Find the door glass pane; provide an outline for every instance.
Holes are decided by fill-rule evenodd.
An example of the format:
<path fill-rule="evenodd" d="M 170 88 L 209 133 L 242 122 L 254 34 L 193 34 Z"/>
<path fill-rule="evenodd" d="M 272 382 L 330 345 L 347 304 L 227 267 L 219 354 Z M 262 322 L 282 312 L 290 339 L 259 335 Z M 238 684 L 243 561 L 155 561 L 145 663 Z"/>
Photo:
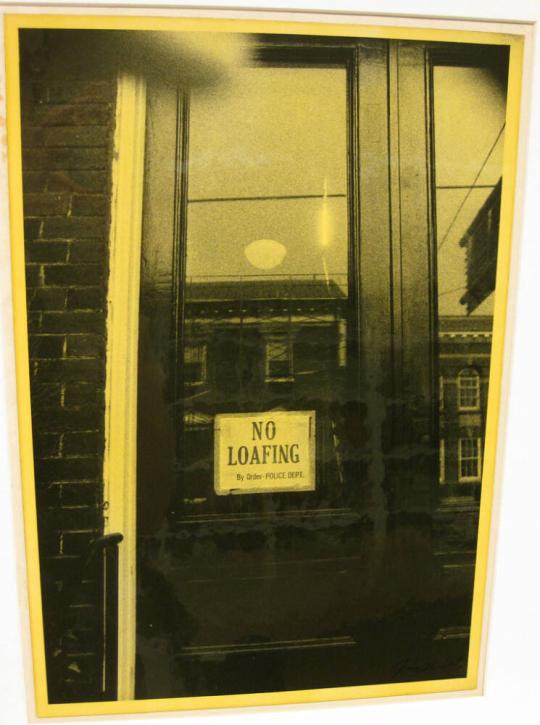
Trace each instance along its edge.
<path fill-rule="evenodd" d="M 236 280 L 239 276 L 259 282 L 266 278 L 280 279 L 309 277 L 324 281 L 326 273 L 345 295 L 347 287 L 347 249 L 346 70 L 339 68 L 302 68 L 261 67 L 242 70 L 231 89 L 193 97 L 190 110 L 187 262 L 188 283 L 195 283 L 206 277 L 214 283 L 220 279 Z M 259 239 L 274 240 L 276 245 L 249 246 Z M 237 286 L 235 296 L 246 294 Z"/>
<path fill-rule="evenodd" d="M 280 67 L 262 66 L 243 69 L 231 87 L 195 97 L 190 102 L 184 316 L 182 331 L 184 354 L 182 376 L 183 414 L 179 503 L 184 512 L 228 505 L 217 500 L 215 491 L 223 485 L 216 479 L 214 442 L 216 415 L 278 411 L 314 411 L 317 464 L 309 488 L 317 497 L 330 496 L 344 475 L 337 405 L 345 394 L 349 321 L 347 117 L 346 69 L 338 67 Z M 251 445 L 249 472 L 268 471 L 259 455 L 290 464 L 284 449 L 254 451 Z M 235 501 L 235 508 L 258 504 Z M 228 454 L 230 466 L 239 451 Z M 294 489 L 282 484 L 281 491 Z"/>

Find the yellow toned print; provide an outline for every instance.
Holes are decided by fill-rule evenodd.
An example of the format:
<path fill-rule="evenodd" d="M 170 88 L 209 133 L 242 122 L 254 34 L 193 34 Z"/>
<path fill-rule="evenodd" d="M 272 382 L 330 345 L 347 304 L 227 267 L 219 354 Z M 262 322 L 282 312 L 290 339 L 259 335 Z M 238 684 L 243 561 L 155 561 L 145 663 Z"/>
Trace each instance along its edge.
<path fill-rule="evenodd" d="M 481 690 L 486 597 L 517 159 L 523 42 L 519 35 L 335 23 L 157 17 L 5 15 L 9 176 L 19 421 L 29 599 L 37 715 L 44 717 L 131 713 L 313 702 Z M 464 178 L 443 157 L 449 143 L 437 136 L 445 81 L 469 104 L 484 81 L 478 96 L 492 121 Z M 410 660 L 404 679 L 392 660 L 359 661 L 370 626 L 373 650 L 399 629 L 401 606 L 410 598 L 398 659 L 416 648 L 415 622 L 428 610 L 436 629 L 422 634 L 434 659 Z M 436 537 L 455 525 L 456 513 L 476 530 L 473 539 L 458 541 L 459 559 L 474 562 L 474 581 L 447 579 L 456 562 Z M 85 31 L 94 32 L 105 59 L 77 91 L 57 80 L 72 57 L 71 78 L 83 77 L 73 50 L 93 51 Z M 488 225 L 497 204 L 496 281 L 479 280 L 473 259 L 495 227 Z M 456 402 L 460 373 L 478 372 L 478 402 L 457 413 L 458 433 L 443 416 Z M 428 580 L 417 593 L 406 580 L 417 564 Z M 468 68 L 457 82 L 432 69 Z M 298 615 L 301 598 L 314 595 L 310 614 Z M 56 58 L 40 31 L 61 40 Z M 472 354 L 472 339 L 488 341 L 492 349 Z M 81 622 L 97 600 L 105 614 Z M 83 650 L 83 634 L 100 642 L 98 650 Z M 459 673 L 448 664 L 453 655 L 463 663 Z M 433 550 L 445 563 L 441 572 L 433 563 Z M 70 625 L 57 632 L 59 612 Z"/>

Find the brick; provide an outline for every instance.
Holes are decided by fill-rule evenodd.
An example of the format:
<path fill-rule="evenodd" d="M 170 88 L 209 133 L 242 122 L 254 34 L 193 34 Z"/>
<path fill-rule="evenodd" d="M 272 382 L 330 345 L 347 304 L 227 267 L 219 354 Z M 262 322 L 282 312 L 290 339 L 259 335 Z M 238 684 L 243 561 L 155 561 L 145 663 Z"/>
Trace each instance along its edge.
<path fill-rule="evenodd" d="M 103 266 L 105 262 L 104 247 L 104 242 L 100 239 L 86 239 L 82 240 L 78 239 L 72 242 L 69 258 L 70 263 L 89 262 L 100 262 Z"/>
<path fill-rule="evenodd" d="M 27 287 L 36 287 L 40 284 L 40 280 L 41 266 L 34 264 L 26 264 L 25 273 L 26 279 L 26 283 Z"/>
<path fill-rule="evenodd" d="M 55 387 L 59 388 L 56 391 L 54 385 L 48 385 L 46 384 L 41 387 L 45 388 L 49 387 L 50 390 L 46 395 L 44 391 L 38 395 L 32 395 L 31 409 L 32 413 L 32 424 L 36 430 L 47 430 L 49 427 L 42 422 L 51 420 L 57 412 L 62 412 L 62 402 L 61 400 L 62 392 L 59 385 Z M 32 388 L 37 387 L 33 384 Z"/>
<path fill-rule="evenodd" d="M 77 194 L 73 196 L 72 205 L 72 214 L 75 216 L 88 216 L 105 215 L 107 211 L 107 206 L 105 197 L 102 195 L 81 195 Z"/>
<path fill-rule="evenodd" d="M 97 532 L 92 530 L 90 531 L 81 531 L 65 532 L 62 537 L 63 541 L 62 550 L 64 554 L 75 554 L 86 555 L 89 550 L 91 542 L 96 538 Z"/>
<path fill-rule="evenodd" d="M 47 186 L 47 173 L 43 171 L 39 172 L 27 172 L 23 174 L 23 189 L 25 194 L 41 192 L 45 191 Z"/>
<path fill-rule="evenodd" d="M 75 310 L 103 310 L 105 302 L 104 297 L 104 291 L 99 287 L 88 287 L 86 288 L 76 288 L 68 290 L 67 297 L 67 308 Z"/>
<path fill-rule="evenodd" d="M 64 530 L 71 528 L 66 524 L 61 506 L 57 506 L 55 507 L 48 507 L 45 512 L 44 519 L 46 522 L 47 529 L 57 535 L 61 538 Z M 59 490 L 60 486 L 56 484 L 52 484 L 49 486 L 43 486 L 44 489 L 49 487 L 49 489 L 56 488 Z M 52 551 L 51 553 L 63 553 L 61 543 L 57 552 Z M 65 578 L 68 579 L 72 577 L 68 576 Z"/>
<path fill-rule="evenodd" d="M 103 411 L 91 407 L 72 409 L 63 408 L 59 409 L 50 409 L 45 412 L 37 411 L 33 418 L 35 428 L 41 427 L 52 433 L 64 433 L 67 429 L 74 431 L 99 430 L 103 425 Z"/>
<path fill-rule="evenodd" d="M 104 338 L 99 335 L 67 335 L 67 348 L 66 357 L 102 357 L 104 353 Z"/>
<path fill-rule="evenodd" d="M 64 506 L 63 512 L 65 517 L 64 520 L 69 524 L 68 528 L 74 528 L 81 529 L 86 528 L 98 531 L 102 522 L 102 510 L 100 506 L 96 505 L 80 506 L 65 508 Z"/>
<path fill-rule="evenodd" d="M 40 558 L 61 554 L 62 548 L 61 533 L 48 526 L 47 515 L 47 511 L 41 513 L 41 517 L 42 527 L 41 525 L 38 536 Z"/>
<path fill-rule="evenodd" d="M 41 82 L 33 82 L 35 83 L 28 84 L 31 97 L 33 102 L 39 104 L 47 102 L 49 94 L 48 91 L 48 84 Z"/>
<path fill-rule="evenodd" d="M 63 356 L 64 342 L 64 336 L 60 335 L 31 335 L 29 339 L 29 346 L 30 358 L 34 359 L 47 358 L 60 358 Z"/>
<path fill-rule="evenodd" d="M 92 695 L 100 685 L 99 670 L 100 664 L 98 655 L 96 651 L 97 644 L 90 652 L 80 652 L 66 655 L 66 668 L 68 675 L 66 678 L 66 695 L 68 703 L 73 701 L 73 696 L 69 696 L 70 692 L 69 689 L 70 685 L 74 688 L 74 692 L 85 701 L 92 699 Z M 70 672 L 73 677 L 68 677 Z"/>
<path fill-rule="evenodd" d="M 49 191 L 74 191 L 82 193 L 87 193 L 100 192 L 105 193 L 108 189 L 109 180 L 106 172 L 102 171 L 90 171 L 71 170 L 67 171 L 53 171 L 49 174 L 48 181 L 48 187 Z"/>
<path fill-rule="evenodd" d="M 39 241 L 27 243 L 25 248 L 28 262 L 63 262 L 67 261 L 69 247 L 69 243 L 65 241 Z"/>
<path fill-rule="evenodd" d="M 39 126 L 31 126 L 23 122 L 21 130 L 22 147 L 29 147 L 42 146 L 44 142 L 44 129 Z M 32 122 L 32 117 L 30 117 L 28 121 Z"/>
<path fill-rule="evenodd" d="M 110 121 L 111 115 L 111 109 L 105 104 L 99 104 L 73 104 L 45 105 L 35 111 L 33 115 L 35 123 L 47 126 L 77 126 L 96 125 L 101 126 L 105 125 Z"/>
<path fill-rule="evenodd" d="M 44 332 L 55 333 L 66 333 L 73 332 L 77 333 L 94 332 L 100 333 L 104 330 L 105 322 L 102 315 L 98 312 L 80 311 L 52 312 L 42 312 L 41 330 Z"/>
<path fill-rule="evenodd" d="M 99 484 L 87 482 L 83 483 L 67 482 L 60 484 L 56 484 L 60 490 L 62 503 L 64 506 L 81 505 L 98 505 L 101 499 L 101 488 Z"/>
<path fill-rule="evenodd" d="M 80 628 L 77 629 L 71 638 L 64 638 L 63 643 L 63 650 L 68 662 L 72 659 L 76 661 L 76 669 L 75 674 L 77 678 L 77 685 L 80 689 L 81 678 L 85 682 L 86 686 L 89 686 L 91 679 L 95 675 L 93 670 L 96 666 L 97 662 L 93 661 L 88 663 L 89 657 L 93 660 L 96 656 L 96 643 L 100 640 L 95 638 L 93 642 L 82 642 L 79 636 Z"/>
<path fill-rule="evenodd" d="M 99 636 L 97 628 L 99 620 L 98 615 L 98 610 L 95 602 L 90 604 L 75 604 L 71 603 L 66 613 L 66 625 L 70 627 L 71 631 L 79 633 L 79 631 L 89 629 L 91 630 L 95 628 L 96 634 L 95 640 L 91 648 L 94 652 L 99 641 Z M 71 701 L 63 698 L 62 702 Z M 64 688 L 61 693 L 64 695 Z M 79 560 L 82 559 L 78 556 Z"/>
<path fill-rule="evenodd" d="M 52 103 L 62 103 L 69 102 L 76 103 L 109 102 L 114 99 L 114 86 L 109 80 L 70 79 L 68 76 L 62 84 L 52 84 L 48 85 L 48 100 Z"/>
<path fill-rule="evenodd" d="M 103 273 L 103 269 L 102 265 L 94 264 L 79 264 L 77 265 L 68 264 L 64 265 L 44 266 L 45 285 L 73 286 L 71 285 L 88 286 L 93 286 L 97 285 L 102 281 Z"/>
<path fill-rule="evenodd" d="M 30 241 L 35 239 L 39 237 L 42 223 L 40 220 L 32 219 L 24 219 L 24 235 L 25 241 Z"/>
<path fill-rule="evenodd" d="M 84 148 L 80 147 L 44 148 L 35 148 L 23 149 L 23 169 L 37 171 L 41 170 L 74 169 L 80 170 L 89 169 L 103 169 L 107 168 L 108 154 L 106 149 L 97 147 Z"/>
<path fill-rule="evenodd" d="M 97 626 L 79 626 L 76 631 L 76 640 L 79 646 L 89 650 L 94 650 L 99 639 L 99 630 Z M 94 581 L 86 588 L 80 587 L 74 594 L 73 604 L 80 604 L 95 605 L 96 595 L 96 585 Z"/>
<path fill-rule="evenodd" d="M 24 210 L 25 216 L 36 217 L 62 215 L 67 214 L 69 206 L 69 196 L 56 193 L 27 193 L 24 197 Z"/>
<path fill-rule="evenodd" d="M 53 457 L 57 457 L 59 455 L 62 438 L 61 434 L 57 433 L 38 433 L 34 435 L 34 456 L 38 459 Z"/>
<path fill-rule="evenodd" d="M 52 458 L 40 460 L 36 468 L 36 476 L 38 476 L 41 482 L 55 482 L 84 480 L 88 481 L 93 480 L 98 480 L 101 474 L 101 469 L 98 459 L 91 457 L 67 458 Z"/>
<path fill-rule="evenodd" d="M 22 125 L 34 123 L 34 110 L 36 106 L 36 100 L 33 96 L 31 85 L 28 81 L 21 83 L 20 91 L 21 121 Z"/>
<path fill-rule="evenodd" d="M 69 530 L 86 529 L 98 530 L 100 524 L 101 508 L 95 505 L 81 505 L 57 507 L 48 512 L 48 524 L 54 529 L 61 531 Z"/>
<path fill-rule="evenodd" d="M 69 383 L 65 385 L 64 394 L 64 408 L 78 408 L 82 406 L 102 406 L 104 399 L 104 389 L 89 383 Z"/>
<path fill-rule="evenodd" d="M 63 452 L 65 456 L 78 455 L 90 455 L 99 453 L 102 445 L 102 436 L 96 431 L 87 431 L 89 432 L 70 433 L 65 433 L 63 443 Z"/>
<path fill-rule="evenodd" d="M 79 579 L 81 571 L 81 561 L 80 556 L 72 554 L 70 555 L 57 554 L 47 556 L 43 563 L 46 567 L 47 573 L 51 578 L 72 580 L 76 578 Z"/>
<path fill-rule="evenodd" d="M 38 510 L 39 511 L 46 509 L 58 508 L 61 504 L 61 484 L 51 484 L 49 485 L 36 486 L 36 499 Z"/>
<path fill-rule="evenodd" d="M 29 333 L 37 333 L 41 331 L 42 327 L 42 321 L 43 313 L 39 311 L 29 311 L 27 315 L 27 324 Z"/>
<path fill-rule="evenodd" d="M 71 382 L 75 381 L 92 382 L 103 382 L 104 378 L 104 364 L 100 360 L 88 358 L 83 359 L 42 360 L 38 361 L 38 372 L 37 374 L 41 382 Z"/>
<path fill-rule="evenodd" d="M 46 288 L 34 287 L 28 289 L 27 300 L 28 298 L 28 306 L 30 310 L 38 310 L 59 311 L 65 309 L 68 292 L 60 288 Z"/>
<path fill-rule="evenodd" d="M 109 145 L 110 139 L 110 133 L 107 126 L 57 126 L 51 128 L 45 129 L 43 133 L 43 142 L 45 146 L 52 147 L 105 147 Z"/>
<path fill-rule="evenodd" d="M 97 217 L 60 217 L 46 219 L 43 223 L 42 237 L 46 239 L 65 238 L 63 239 L 103 237 L 105 230 L 105 223 L 103 218 Z"/>

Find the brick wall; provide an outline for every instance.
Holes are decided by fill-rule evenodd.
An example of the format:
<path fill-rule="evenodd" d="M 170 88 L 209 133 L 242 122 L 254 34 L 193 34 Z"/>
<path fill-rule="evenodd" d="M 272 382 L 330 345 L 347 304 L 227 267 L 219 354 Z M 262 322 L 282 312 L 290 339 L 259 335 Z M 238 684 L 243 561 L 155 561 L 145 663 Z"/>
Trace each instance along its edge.
<path fill-rule="evenodd" d="M 104 439 L 104 385 L 105 377 L 107 246 L 112 135 L 114 130 L 114 79 L 106 74 L 71 72 L 68 66 L 52 72 L 51 56 L 57 49 L 44 35 L 37 39 L 29 33 L 22 40 L 21 87 L 25 240 L 33 435 L 49 695 L 50 701 L 95 699 L 99 697 L 101 650 L 99 607 L 99 565 L 83 567 L 90 543 L 102 532 L 102 474 Z"/>

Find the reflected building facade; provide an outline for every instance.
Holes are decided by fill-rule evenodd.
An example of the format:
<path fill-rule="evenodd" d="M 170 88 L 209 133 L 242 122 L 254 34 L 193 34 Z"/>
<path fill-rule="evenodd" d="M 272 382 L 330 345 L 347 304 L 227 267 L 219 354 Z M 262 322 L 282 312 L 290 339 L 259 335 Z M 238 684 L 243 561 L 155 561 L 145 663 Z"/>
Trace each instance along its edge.
<path fill-rule="evenodd" d="M 318 487 L 333 489 L 343 485 L 344 469 L 340 407 L 345 402 L 348 352 L 347 332 L 349 306 L 344 286 L 346 275 L 329 278 L 314 274 L 299 276 L 275 276 L 229 279 L 190 279 L 186 287 L 185 312 L 183 386 L 184 393 L 183 448 L 186 452 L 181 486 L 183 511 L 206 509 L 212 503 L 212 452 L 214 416 L 219 413 L 282 410 L 314 410 L 316 414 L 318 447 Z"/>
<path fill-rule="evenodd" d="M 491 351 L 493 317 L 483 316 L 442 317 L 439 322 L 439 503 L 435 518 L 440 547 L 449 551 L 469 552 L 473 557 L 476 550 L 476 542 L 481 485 Z"/>

